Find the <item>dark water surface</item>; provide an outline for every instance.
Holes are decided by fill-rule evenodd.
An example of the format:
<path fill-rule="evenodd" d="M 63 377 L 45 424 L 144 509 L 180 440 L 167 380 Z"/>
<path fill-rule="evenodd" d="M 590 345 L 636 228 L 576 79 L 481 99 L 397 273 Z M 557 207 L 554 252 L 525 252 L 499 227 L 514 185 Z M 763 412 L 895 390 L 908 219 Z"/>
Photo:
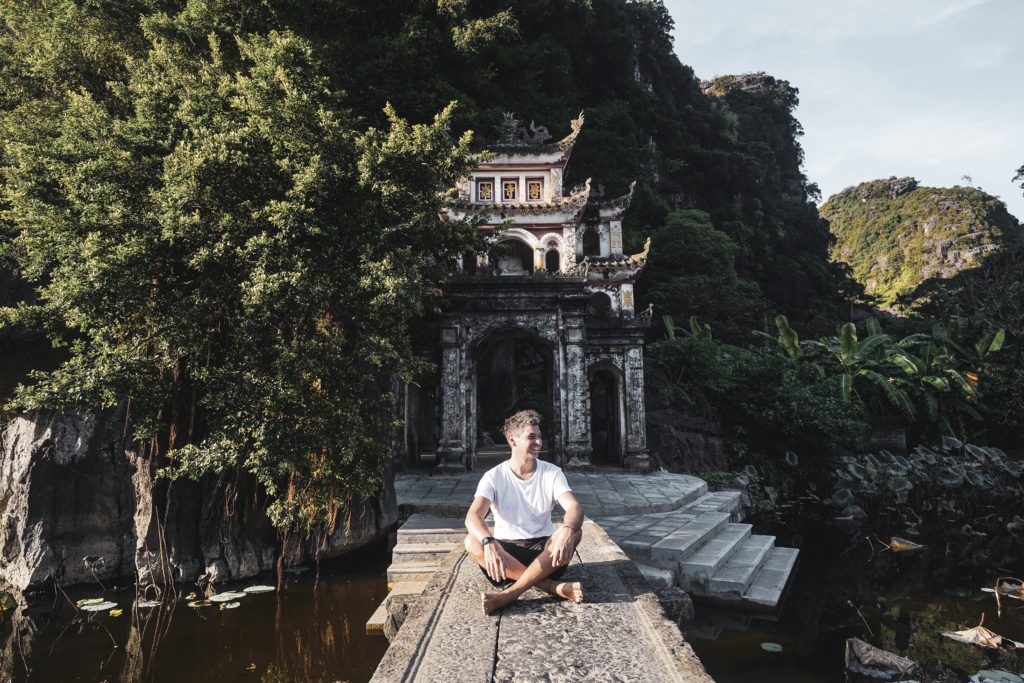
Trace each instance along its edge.
<path fill-rule="evenodd" d="M 120 617 L 76 611 L 64 596 L 38 595 L 17 608 L 0 627 L 0 680 L 111 682 L 161 681 L 359 682 L 369 679 L 388 646 L 384 637 L 366 637 L 363 624 L 386 594 L 387 545 L 383 544 L 322 564 L 318 580 L 313 571 L 289 577 L 285 592 L 246 596 L 238 609 L 188 608 L 183 598 L 173 609 L 133 611 L 134 590 L 114 591 L 87 588 L 70 593 L 69 600 L 104 595 L 125 610 Z M 914 553 L 891 553 L 825 526 L 758 528 L 759 533 L 777 533 L 779 545 L 801 545 L 801 560 L 783 611 L 772 620 L 699 607 L 689 641 L 717 683 L 818 683 L 844 680 L 843 654 L 845 638 L 855 636 L 919 662 L 924 669 L 916 681 L 965 681 L 982 668 L 1024 673 L 1024 656 L 1009 651 L 993 652 L 943 639 L 940 632 L 970 628 L 985 614 L 985 626 L 1003 636 L 1024 642 L 1024 601 L 1004 600 L 1002 617 L 997 616 L 993 595 L 978 590 L 1001 575 L 1022 576 L 1021 567 L 972 567 L 938 547 Z M 765 642 L 783 646 L 778 654 L 761 649 Z M 265 577 L 228 588 L 275 582 Z"/>
<path fill-rule="evenodd" d="M 103 592 L 97 587 L 68 593 L 71 600 L 102 595 L 124 609 L 122 616 L 76 612 L 64 595 L 31 597 L 0 630 L 3 643 L 0 680 L 61 682 L 216 681 L 306 682 L 368 681 L 387 648 L 386 639 L 364 635 L 364 624 L 387 592 L 385 572 L 389 557 L 384 543 L 321 565 L 319 579 L 312 572 L 289 577 L 285 591 L 246 596 L 237 609 L 222 610 L 216 605 L 190 609 L 183 598 L 171 609 L 132 610 L 135 589 Z M 221 588 L 236 590 L 258 583 L 275 583 L 273 576 Z"/>
<path fill-rule="evenodd" d="M 771 620 L 698 607 L 690 642 L 711 676 L 719 683 L 825 683 L 845 680 L 844 649 L 846 638 L 856 637 L 920 663 L 922 671 L 911 678 L 921 681 L 966 681 L 979 670 L 998 669 L 1024 674 L 1024 651 L 992 651 L 946 639 L 940 632 L 974 628 L 984 614 L 984 626 L 1002 636 L 1024 642 L 1024 601 L 1003 599 L 1001 618 L 992 594 L 979 589 L 993 584 L 998 576 L 1024 577 L 1024 568 L 969 562 L 940 545 L 913 552 L 894 553 L 860 535 L 849 536 L 827 524 L 801 525 L 798 532 L 782 527 L 757 533 L 778 533 L 778 545 L 800 545 L 801 557 L 783 610 Z M 762 643 L 781 644 L 782 652 L 764 651 Z M 987 542 L 981 538 L 977 546 L 984 552 Z"/>

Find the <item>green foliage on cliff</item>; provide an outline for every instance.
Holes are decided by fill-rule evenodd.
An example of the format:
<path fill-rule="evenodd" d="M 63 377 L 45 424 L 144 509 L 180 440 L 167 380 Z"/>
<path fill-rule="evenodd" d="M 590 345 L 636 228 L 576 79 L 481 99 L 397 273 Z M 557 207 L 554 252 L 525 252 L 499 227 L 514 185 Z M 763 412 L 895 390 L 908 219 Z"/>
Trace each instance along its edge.
<path fill-rule="evenodd" d="M 469 168 L 468 136 L 453 143 L 449 135 L 452 111 L 446 108 L 429 124 L 411 125 L 388 109 L 383 127 L 368 127 L 348 109 L 309 41 L 290 31 L 264 29 L 244 11 L 192 2 L 173 15 L 116 5 L 56 3 L 69 19 L 54 24 L 28 5 L 5 11 L 4 72 L 21 90 L 9 96 L 2 114 L 4 219 L 17 233 L 8 249 L 39 293 L 38 302 L 3 311 L 3 321 L 43 326 L 59 344 L 70 338 L 70 360 L 17 393 L 17 406 L 90 411 L 127 401 L 136 437 L 151 444 L 157 460 L 173 475 L 194 476 L 237 469 L 254 474 L 270 497 L 270 519 L 283 528 L 331 520 L 352 496 L 374 494 L 392 454 L 385 439 L 391 424 L 387 377 L 409 376 L 419 368 L 410 348 L 408 328 L 452 263 L 451 255 L 478 246 L 473 225 L 436 220 L 456 181 Z"/>
<path fill-rule="evenodd" d="M 821 208 L 821 215 L 828 220 L 835 240 L 832 250 L 832 258 L 850 265 L 855 279 L 884 304 L 891 305 L 930 278 L 950 278 L 960 271 L 980 264 L 987 255 L 1005 246 L 1024 243 L 1024 231 L 1002 202 L 978 189 L 969 187 L 937 188 L 919 187 L 913 178 L 891 179 L 863 183 L 832 196 Z"/>

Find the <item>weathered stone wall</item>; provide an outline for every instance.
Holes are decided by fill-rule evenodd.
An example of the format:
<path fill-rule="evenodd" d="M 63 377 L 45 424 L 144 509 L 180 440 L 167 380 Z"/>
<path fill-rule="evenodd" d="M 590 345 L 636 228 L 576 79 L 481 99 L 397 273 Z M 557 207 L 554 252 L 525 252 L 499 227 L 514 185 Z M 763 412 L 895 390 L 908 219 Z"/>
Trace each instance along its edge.
<path fill-rule="evenodd" d="M 190 581 L 206 573 L 210 581 L 221 582 L 251 577 L 274 567 L 280 540 L 263 512 L 263 498 L 258 486 L 247 475 L 210 476 L 198 482 L 157 480 L 153 465 L 142 450 L 124 438 L 124 412 L 110 409 L 88 419 L 42 411 L 12 419 L 0 437 L 0 584 L 19 590 L 47 586 L 55 579 L 63 586 L 119 578 L 161 581 L 168 570 L 175 580 Z M 319 539 L 298 539 L 289 545 L 290 562 L 337 555 L 378 538 L 397 521 L 397 505 L 390 475 L 380 499 L 359 502 Z M 161 528 L 169 565 L 160 564 Z"/>

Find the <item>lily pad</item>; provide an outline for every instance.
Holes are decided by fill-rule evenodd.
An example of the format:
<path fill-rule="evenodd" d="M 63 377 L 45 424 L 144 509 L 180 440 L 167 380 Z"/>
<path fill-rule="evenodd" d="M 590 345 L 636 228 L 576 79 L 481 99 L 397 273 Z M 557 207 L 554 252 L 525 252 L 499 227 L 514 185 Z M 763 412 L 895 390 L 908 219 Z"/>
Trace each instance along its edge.
<path fill-rule="evenodd" d="M 765 642 L 760 645 L 762 650 L 775 653 L 784 651 L 782 645 L 776 643 L 770 642 Z"/>
<path fill-rule="evenodd" d="M 136 607 L 141 608 L 153 608 L 160 607 L 162 603 L 160 601 L 148 600 L 140 600 L 136 602 Z"/>
<path fill-rule="evenodd" d="M 209 600 L 203 599 L 201 600 L 194 600 L 189 602 L 188 606 L 193 608 L 204 607 L 210 606 L 212 604 Z"/>
<path fill-rule="evenodd" d="M 92 598 L 90 599 L 81 599 L 77 601 L 76 605 L 80 608 L 87 606 L 100 604 L 106 601 L 104 598 Z"/>
<path fill-rule="evenodd" d="M 82 611 L 97 612 L 106 611 L 118 606 L 117 603 L 108 601 L 101 600 L 99 603 L 91 602 L 81 607 Z"/>
<path fill-rule="evenodd" d="M 233 602 L 227 602 L 220 605 L 219 609 L 221 610 L 234 609 L 240 607 L 240 602 L 235 601 Z"/>
<path fill-rule="evenodd" d="M 118 617 L 122 615 L 123 614 L 123 610 L 119 608 L 115 609 L 110 610 L 109 615 L 112 617 Z"/>
<path fill-rule="evenodd" d="M 250 594 L 256 594 L 261 593 L 272 592 L 276 590 L 275 586 L 263 585 L 255 585 L 244 588 L 244 592 Z"/>
<path fill-rule="evenodd" d="M 209 597 L 209 600 L 214 603 L 222 603 L 240 599 L 247 596 L 246 592 L 234 591 L 227 591 L 222 593 L 216 594 Z"/>

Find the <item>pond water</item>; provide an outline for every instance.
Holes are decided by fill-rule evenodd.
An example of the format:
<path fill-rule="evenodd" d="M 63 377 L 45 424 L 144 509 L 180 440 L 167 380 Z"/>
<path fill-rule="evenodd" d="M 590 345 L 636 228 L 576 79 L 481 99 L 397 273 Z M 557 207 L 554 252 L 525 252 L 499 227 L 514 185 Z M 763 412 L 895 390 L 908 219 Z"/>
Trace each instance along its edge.
<path fill-rule="evenodd" d="M 780 682 L 797 683 L 844 681 L 844 649 L 846 638 L 855 637 L 919 662 L 923 671 L 914 677 L 921 681 L 966 681 L 979 670 L 999 669 L 1021 674 L 1024 670 L 1024 651 L 991 651 L 949 640 L 940 633 L 976 627 L 984 613 L 984 626 L 1000 635 L 1024 642 L 1024 601 L 1002 599 L 1002 616 L 998 616 L 995 597 L 979 588 L 993 585 L 998 576 L 1023 576 L 1022 568 L 980 564 L 950 553 L 942 545 L 918 551 L 893 553 L 863 534 L 848 535 L 825 523 L 798 523 L 757 532 L 778 534 L 778 545 L 800 545 L 801 557 L 782 611 L 772 619 L 755 618 L 698 607 L 690 642 L 708 671 L 718 683 Z M 782 645 L 781 653 L 762 649 L 764 642 Z"/>
<path fill-rule="evenodd" d="M 86 587 L 64 595 L 35 595 L 0 627 L 0 680 L 109 682 L 176 681 L 325 681 L 368 681 L 388 646 L 384 637 L 364 635 L 364 624 L 386 593 L 387 546 L 383 543 L 321 565 L 320 572 L 289 576 L 285 591 L 242 597 L 238 609 L 189 608 L 183 598 L 171 609 L 142 611 L 133 617 L 134 590 L 109 591 Z M 1019 566 L 976 570 L 946 556 L 943 548 L 907 553 L 885 552 L 877 542 L 848 537 L 827 525 L 801 525 L 757 530 L 778 535 L 779 545 L 801 545 L 801 560 L 785 606 L 773 620 L 699 607 L 689 640 L 717 683 L 818 683 L 844 680 L 844 640 L 851 635 L 918 661 L 924 668 L 917 681 L 963 681 L 982 668 L 1024 672 L 1024 658 L 1008 651 L 991 652 L 943 639 L 940 632 L 970 628 L 985 614 L 985 626 L 1006 637 L 1024 642 L 1024 601 L 1005 600 L 1000 618 L 992 595 L 979 590 L 1000 575 L 1022 576 Z M 125 608 L 121 617 L 75 611 L 71 602 L 102 595 Z M 781 644 L 781 652 L 765 651 L 762 643 Z M 274 580 L 266 576 L 229 589 Z"/>
<path fill-rule="evenodd" d="M 311 571 L 289 577 L 284 591 L 250 595 L 239 599 L 239 608 L 222 610 L 216 605 L 191 609 L 186 603 L 187 586 L 177 604 L 168 609 L 151 608 L 133 613 L 134 589 L 101 591 L 99 586 L 77 590 L 68 594 L 31 596 L 13 615 L 12 623 L 0 624 L 0 680 L 61 682 L 226 681 L 294 682 L 368 681 L 387 648 L 386 639 L 364 635 L 364 624 L 387 592 L 385 571 L 389 560 L 385 543 L 380 543 L 359 552 L 321 564 L 319 578 Z M 76 612 L 71 601 L 102 596 L 124 608 L 123 614 Z M 258 583 L 274 583 L 274 577 L 263 578 L 228 587 L 235 590 Z"/>

